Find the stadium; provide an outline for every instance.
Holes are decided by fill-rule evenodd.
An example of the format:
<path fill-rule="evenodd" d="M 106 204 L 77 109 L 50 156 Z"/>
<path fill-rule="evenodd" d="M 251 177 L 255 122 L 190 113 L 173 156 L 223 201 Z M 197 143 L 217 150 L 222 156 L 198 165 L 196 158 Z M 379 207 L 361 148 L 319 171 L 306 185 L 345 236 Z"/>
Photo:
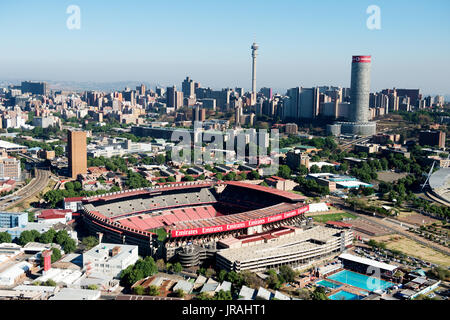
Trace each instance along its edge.
<path fill-rule="evenodd" d="M 269 236 L 273 233 L 289 233 L 289 226 L 299 226 L 306 223 L 304 215 L 310 208 L 304 196 L 257 185 L 240 182 L 201 182 L 176 183 L 148 188 L 120 192 L 85 198 L 82 199 L 82 217 L 91 234 L 101 234 L 107 242 L 138 245 L 140 254 L 152 256 L 157 259 L 162 257 L 167 261 L 180 261 L 184 267 L 196 266 L 207 260 L 214 260 L 219 249 L 228 249 L 227 240 L 234 239 L 245 241 L 250 237 Z"/>
<path fill-rule="evenodd" d="M 432 174 L 429 180 L 429 184 L 431 191 L 431 197 L 437 201 L 441 203 L 446 205 L 450 205 L 450 168 L 442 168 Z"/>

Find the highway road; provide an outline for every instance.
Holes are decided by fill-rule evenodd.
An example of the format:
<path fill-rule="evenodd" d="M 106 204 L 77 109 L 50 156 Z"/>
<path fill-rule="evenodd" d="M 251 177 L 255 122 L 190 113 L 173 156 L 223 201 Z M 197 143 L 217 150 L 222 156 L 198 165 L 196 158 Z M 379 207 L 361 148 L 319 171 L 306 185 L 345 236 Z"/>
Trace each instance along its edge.
<path fill-rule="evenodd" d="M 0 210 L 6 210 L 9 208 L 13 207 L 19 203 L 30 198 L 44 190 L 48 184 L 50 179 L 51 173 L 50 171 L 36 168 L 36 176 L 25 186 L 17 191 L 13 194 L 7 199 L 0 201 Z M 19 196 L 21 198 L 15 198 Z M 16 199 L 12 201 L 11 199 Z"/>

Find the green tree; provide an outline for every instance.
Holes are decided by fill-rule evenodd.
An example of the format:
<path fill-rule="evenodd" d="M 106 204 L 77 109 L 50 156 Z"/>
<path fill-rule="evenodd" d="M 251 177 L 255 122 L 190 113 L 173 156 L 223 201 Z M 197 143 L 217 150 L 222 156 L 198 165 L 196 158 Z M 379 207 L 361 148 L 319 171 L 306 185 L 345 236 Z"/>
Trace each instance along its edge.
<path fill-rule="evenodd" d="M 280 164 L 278 173 L 277 175 L 282 178 L 289 179 L 291 175 L 291 169 L 286 165 L 281 165 Z"/>
<path fill-rule="evenodd" d="M 321 171 L 321 169 L 316 165 L 312 165 L 310 168 L 310 173 L 314 174 L 322 172 Z"/>
<path fill-rule="evenodd" d="M 235 271 L 230 271 L 226 276 L 226 278 L 229 282 L 234 283 L 238 282 L 239 276 Z"/>
<path fill-rule="evenodd" d="M 202 292 L 196 296 L 196 300 L 213 300 L 211 296 L 205 292 Z"/>
<path fill-rule="evenodd" d="M 19 245 L 23 246 L 30 242 L 34 242 L 36 240 L 36 236 L 35 235 L 32 231 L 26 230 L 21 233 L 18 240 Z"/>
<path fill-rule="evenodd" d="M 281 283 L 275 270 L 271 269 L 269 270 L 268 271 L 268 277 L 266 278 L 266 282 L 270 289 L 278 289 L 280 288 L 282 283 Z"/>
<path fill-rule="evenodd" d="M 47 286 L 56 287 L 57 285 L 57 284 L 54 280 L 50 279 L 49 279 L 44 283 L 46 287 Z"/>
<path fill-rule="evenodd" d="M 182 181 L 194 181 L 195 179 L 190 175 L 185 175 L 182 179 Z"/>
<path fill-rule="evenodd" d="M 279 268 L 279 272 L 280 274 L 286 282 L 293 282 L 296 275 L 295 271 L 290 267 L 288 266 L 282 266 Z"/>
<path fill-rule="evenodd" d="M 56 233 L 55 238 L 56 243 L 60 245 L 64 245 L 63 244 L 69 237 L 69 235 L 67 231 L 65 230 L 61 230 Z"/>
<path fill-rule="evenodd" d="M 160 292 L 158 287 L 154 285 L 150 285 L 148 288 L 148 295 L 153 296 L 157 296 L 161 293 Z"/>
<path fill-rule="evenodd" d="M 143 287 L 139 285 L 138 285 L 134 287 L 133 290 L 135 294 L 139 295 L 143 295 L 145 294 L 145 290 L 144 287 Z"/>
<path fill-rule="evenodd" d="M 231 171 L 231 172 L 228 173 L 224 178 L 224 180 L 228 181 L 232 181 L 236 180 L 236 173 Z"/>
<path fill-rule="evenodd" d="M 35 216 L 34 212 L 28 212 L 28 222 L 34 222 L 35 220 Z"/>
<path fill-rule="evenodd" d="M 12 239 L 11 235 L 9 233 L 5 232 L 0 232 L 0 243 L 11 243 Z"/>
<path fill-rule="evenodd" d="M 307 175 L 309 172 L 308 168 L 306 166 L 302 165 L 300 165 L 298 169 L 300 175 Z"/>
<path fill-rule="evenodd" d="M 185 292 L 181 289 L 177 289 L 176 291 L 175 289 L 174 295 L 179 298 L 183 298 L 185 296 Z"/>
<path fill-rule="evenodd" d="M 94 284 L 92 284 L 88 286 L 87 289 L 90 290 L 98 290 L 98 286 Z"/>
<path fill-rule="evenodd" d="M 74 185 L 73 183 L 69 181 L 70 182 L 66 182 L 64 186 L 66 190 L 71 191 L 75 190 L 74 189 Z"/>
<path fill-rule="evenodd" d="M 316 287 L 314 291 L 312 292 L 311 296 L 312 300 L 329 300 L 329 299 L 326 294 L 325 291 L 324 287 L 323 287 L 319 286 L 321 287 Z"/>
<path fill-rule="evenodd" d="M 86 250 L 89 250 L 94 247 L 98 245 L 98 243 L 99 243 L 97 238 L 93 236 L 89 236 L 82 239 L 82 243 L 86 248 Z"/>
<path fill-rule="evenodd" d="M 218 180 L 223 180 L 223 174 L 219 172 L 220 173 L 216 173 L 215 178 Z"/>
<path fill-rule="evenodd" d="M 173 266 L 173 272 L 178 273 L 182 271 L 182 265 L 178 262 L 176 262 Z"/>
<path fill-rule="evenodd" d="M 232 295 L 230 291 L 228 291 L 220 290 L 220 291 L 215 293 L 214 298 L 214 300 L 232 300 Z"/>
<path fill-rule="evenodd" d="M 49 229 L 48 231 L 41 234 L 39 238 L 39 242 L 42 243 L 48 244 L 53 243 L 54 239 L 56 235 L 56 231 L 53 229 Z"/>
<path fill-rule="evenodd" d="M 51 263 L 53 263 L 61 259 L 61 251 L 57 248 L 52 248 Z"/>
<path fill-rule="evenodd" d="M 247 176 L 248 176 L 248 179 L 252 180 L 256 180 L 260 179 L 260 175 L 256 170 L 252 170 L 254 171 L 249 172 Z"/>
<path fill-rule="evenodd" d="M 63 243 L 62 246 L 64 250 L 66 253 L 70 253 L 75 251 L 77 247 L 75 240 L 71 238 L 67 238 Z"/>
<path fill-rule="evenodd" d="M 162 154 L 160 154 L 155 157 L 155 162 L 159 165 L 161 165 L 165 163 L 166 161 L 166 156 Z"/>
<path fill-rule="evenodd" d="M 219 271 L 218 278 L 219 281 L 222 282 L 227 278 L 227 271 L 223 269 Z"/>

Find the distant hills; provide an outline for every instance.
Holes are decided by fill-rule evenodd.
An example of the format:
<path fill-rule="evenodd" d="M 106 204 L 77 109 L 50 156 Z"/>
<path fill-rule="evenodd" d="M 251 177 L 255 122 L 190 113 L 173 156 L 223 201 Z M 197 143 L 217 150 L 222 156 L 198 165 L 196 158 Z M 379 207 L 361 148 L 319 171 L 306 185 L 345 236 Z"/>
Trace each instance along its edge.
<path fill-rule="evenodd" d="M 47 82 L 51 90 L 83 91 L 89 90 L 98 91 L 119 91 L 123 90 L 127 87 L 131 89 L 134 89 L 142 84 L 143 84 L 148 88 L 154 89 L 159 84 L 142 81 L 120 81 L 108 82 L 86 81 L 82 82 L 74 81 L 64 81 L 42 80 L 35 80 L 38 81 L 43 81 Z M 9 85 L 20 85 L 22 81 L 31 80 L 29 79 L 19 79 L 17 80 L 0 80 L 0 87 L 5 87 Z"/>

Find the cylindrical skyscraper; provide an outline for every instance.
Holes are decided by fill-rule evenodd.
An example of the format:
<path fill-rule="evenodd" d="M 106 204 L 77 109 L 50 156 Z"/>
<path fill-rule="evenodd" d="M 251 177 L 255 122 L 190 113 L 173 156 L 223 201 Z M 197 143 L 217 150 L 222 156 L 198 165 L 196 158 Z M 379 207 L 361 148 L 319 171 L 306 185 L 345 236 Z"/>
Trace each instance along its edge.
<path fill-rule="evenodd" d="M 327 126 L 327 131 L 333 135 L 338 136 L 341 134 L 347 134 L 365 136 L 370 136 L 376 134 L 376 121 L 370 121 L 369 99 L 370 97 L 370 80 L 371 56 L 353 56 L 352 62 L 351 81 L 351 102 L 350 113 L 348 119 L 349 121 L 335 123 Z"/>
<path fill-rule="evenodd" d="M 252 53 L 252 97 L 252 105 L 256 103 L 256 65 L 257 51 L 259 48 L 259 46 L 255 43 L 253 43 L 252 47 L 251 45 Z"/>
<path fill-rule="evenodd" d="M 370 78 L 371 56 L 353 56 L 352 62 L 351 81 L 351 109 L 352 113 L 350 119 L 352 122 L 361 123 L 365 123 L 369 122 L 370 114 L 369 106 L 370 86 Z"/>

